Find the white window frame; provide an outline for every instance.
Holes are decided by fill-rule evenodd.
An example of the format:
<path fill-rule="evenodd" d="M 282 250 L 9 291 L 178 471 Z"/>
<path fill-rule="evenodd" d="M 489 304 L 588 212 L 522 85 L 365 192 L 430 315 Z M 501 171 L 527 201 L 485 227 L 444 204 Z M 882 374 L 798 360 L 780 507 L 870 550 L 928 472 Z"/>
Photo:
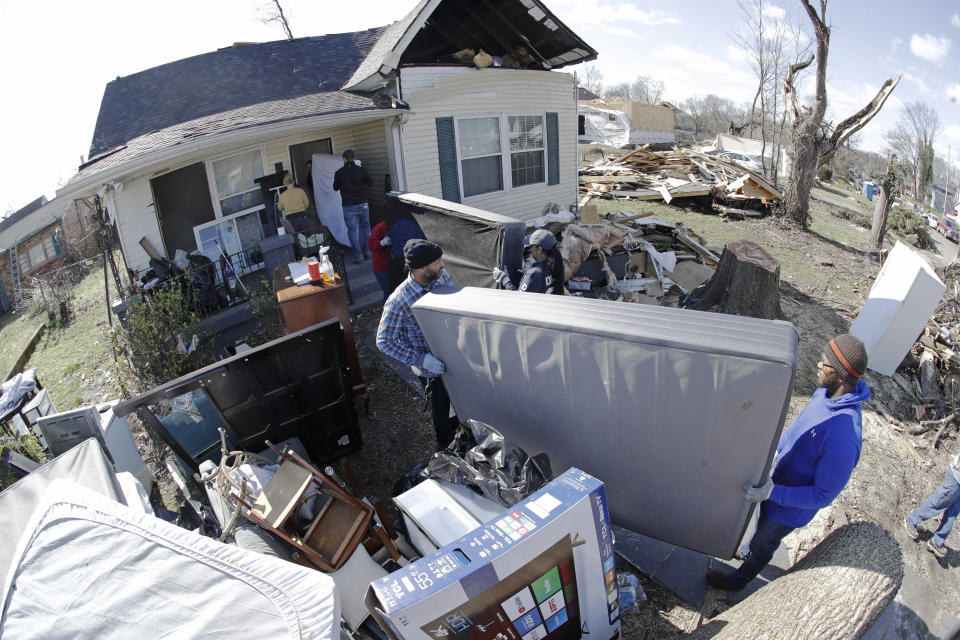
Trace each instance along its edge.
<path fill-rule="evenodd" d="M 546 112 L 514 111 L 504 111 L 497 113 L 484 113 L 454 116 L 455 147 L 457 160 L 459 190 L 462 202 L 473 201 L 477 199 L 546 186 L 548 182 L 549 170 L 549 155 L 547 151 L 547 123 Z M 463 158 L 460 153 L 459 136 L 459 123 L 463 120 L 484 119 L 487 118 L 497 118 L 499 122 L 502 189 L 469 196 L 464 196 L 463 175 L 463 160 L 474 156 Z M 541 118 L 543 129 L 544 181 L 513 187 L 512 180 L 511 155 L 509 131 L 509 120 L 510 116 L 515 117 L 532 116 Z M 532 150 L 521 150 L 524 152 Z"/>
<path fill-rule="evenodd" d="M 253 151 L 259 151 L 261 158 L 261 171 L 267 171 L 267 160 L 264 145 L 256 146 L 232 150 L 232 151 L 204 161 L 210 191 L 214 207 L 215 219 L 222 220 L 235 216 L 265 208 L 262 204 L 229 214 L 224 215 L 221 206 L 221 200 L 242 193 L 246 193 L 246 191 L 235 194 L 226 194 L 221 196 L 217 183 L 214 165 L 218 161 Z"/>

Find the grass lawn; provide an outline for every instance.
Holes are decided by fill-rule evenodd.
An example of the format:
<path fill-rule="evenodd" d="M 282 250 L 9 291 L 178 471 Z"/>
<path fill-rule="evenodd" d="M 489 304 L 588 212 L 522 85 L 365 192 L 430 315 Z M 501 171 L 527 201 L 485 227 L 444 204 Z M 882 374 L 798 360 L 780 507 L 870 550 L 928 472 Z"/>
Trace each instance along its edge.
<path fill-rule="evenodd" d="M 89 273 L 78 282 L 72 302 L 73 316 L 64 327 L 48 326 L 26 364 L 26 368 L 36 367 L 39 380 L 47 391 L 59 412 L 120 397 L 120 391 L 112 370 L 113 358 L 107 333 L 108 326 L 102 261 L 96 260 L 91 263 Z M 27 309 L 6 320 L 0 328 L 0 360 L 4 373 L 12 365 L 38 326 L 46 322 L 45 313 L 33 314 Z M 111 297 L 117 295 L 111 283 Z"/>

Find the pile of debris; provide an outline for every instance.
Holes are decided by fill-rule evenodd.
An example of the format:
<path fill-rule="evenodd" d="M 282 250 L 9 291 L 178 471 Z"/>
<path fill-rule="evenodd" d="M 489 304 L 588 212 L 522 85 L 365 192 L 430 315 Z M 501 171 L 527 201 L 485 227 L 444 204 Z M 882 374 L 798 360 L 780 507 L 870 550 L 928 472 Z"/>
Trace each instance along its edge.
<path fill-rule="evenodd" d="M 905 365 L 919 368 L 919 378 L 914 384 L 919 401 L 915 408 L 919 426 L 910 431 L 913 436 L 936 430 L 933 445 L 935 449 L 948 431 L 957 429 L 960 422 L 957 405 L 960 400 L 960 308 L 957 297 L 948 291 L 940 303 L 911 352 L 905 360 Z"/>
<path fill-rule="evenodd" d="M 768 180 L 731 162 L 691 150 L 682 150 L 676 147 L 669 151 L 652 151 L 645 145 L 617 159 L 599 163 L 579 170 L 580 195 L 619 199 L 660 200 L 669 203 L 675 198 L 689 198 L 711 196 L 713 200 L 728 204 L 742 215 L 760 216 L 759 207 L 767 207 L 772 203 L 783 199 L 783 194 Z M 721 205 L 719 210 L 727 214 L 731 212 Z"/>
<path fill-rule="evenodd" d="M 675 224 L 655 219 L 650 212 L 633 215 L 621 211 L 595 224 L 578 224 L 553 221 L 546 227 L 561 237 L 560 250 L 564 263 L 567 288 L 572 295 L 673 307 L 683 306 L 694 289 L 711 279 L 719 262 L 721 248 L 711 246 L 704 237 L 680 223 Z"/>

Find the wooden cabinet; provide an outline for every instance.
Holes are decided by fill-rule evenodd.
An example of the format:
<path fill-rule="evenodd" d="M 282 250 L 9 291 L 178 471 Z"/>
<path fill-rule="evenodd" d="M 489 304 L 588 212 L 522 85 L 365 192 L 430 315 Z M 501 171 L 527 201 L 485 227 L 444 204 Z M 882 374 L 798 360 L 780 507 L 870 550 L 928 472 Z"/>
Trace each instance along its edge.
<path fill-rule="evenodd" d="M 365 393 L 365 385 L 363 380 L 349 313 L 345 287 L 339 278 L 334 285 L 326 286 L 309 284 L 297 286 L 278 277 L 276 284 L 276 295 L 280 317 L 286 333 L 292 333 L 334 318 L 338 318 L 343 329 L 347 348 L 347 356 L 354 393 Z"/>

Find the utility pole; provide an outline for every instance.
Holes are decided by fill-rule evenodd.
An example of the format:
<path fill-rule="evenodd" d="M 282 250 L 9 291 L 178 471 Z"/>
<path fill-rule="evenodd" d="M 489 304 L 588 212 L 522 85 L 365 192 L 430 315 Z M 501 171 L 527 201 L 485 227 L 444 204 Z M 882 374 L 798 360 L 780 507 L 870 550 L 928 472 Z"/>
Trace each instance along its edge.
<path fill-rule="evenodd" d="M 946 167 L 947 174 L 945 182 L 944 190 L 944 194 L 943 213 L 946 218 L 947 212 L 947 203 L 949 192 L 950 179 L 951 171 L 951 149 L 948 144 L 948 159 Z"/>

